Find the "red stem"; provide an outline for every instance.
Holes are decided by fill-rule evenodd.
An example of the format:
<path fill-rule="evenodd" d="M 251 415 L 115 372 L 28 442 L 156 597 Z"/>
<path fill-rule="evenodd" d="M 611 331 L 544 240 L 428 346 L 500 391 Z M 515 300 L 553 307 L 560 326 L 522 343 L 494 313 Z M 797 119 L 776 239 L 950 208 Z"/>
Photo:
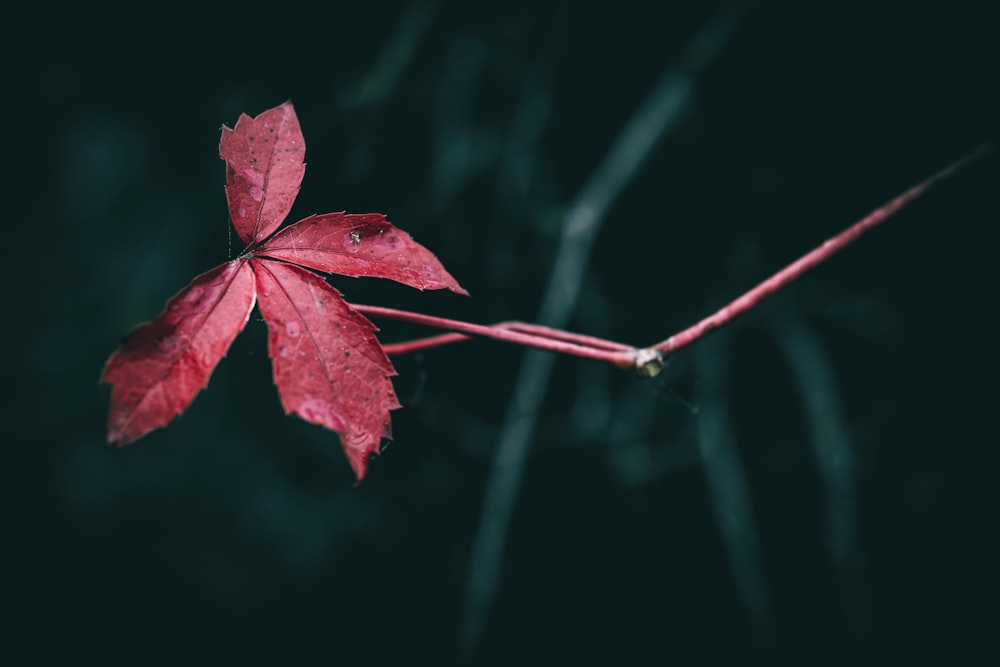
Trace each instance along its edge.
<path fill-rule="evenodd" d="M 933 185 L 950 176 L 960 168 L 978 157 L 988 149 L 990 145 L 984 145 L 968 156 L 942 170 L 900 195 L 813 250 L 776 273 L 716 312 L 692 326 L 649 348 L 668 355 L 688 345 L 714 330 L 728 323 L 756 305 L 762 300 L 783 288 L 856 240 L 866 232 L 882 223 L 923 194 Z"/>
<path fill-rule="evenodd" d="M 991 148 L 987 143 L 964 158 L 937 173 L 897 197 L 762 282 L 709 317 L 655 345 L 642 349 L 594 337 L 521 322 L 506 322 L 488 326 L 376 306 L 351 304 L 355 309 L 367 315 L 389 318 L 449 330 L 450 333 L 382 346 L 387 354 L 402 354 L 466 340 L 472 335 L 491 338 L 515 344 L 607 362 L 620 367 L 636 369 L 641 375 L 654 376 L 663 368 L 662 358 L 690 344 L 739 316 L 835 254 L 924 194 L 931 186 L 946 178 Z"/>
<path fill-rule="evenodd" d="M 471 339 L 471 336 L 458 333 L 446 333 L 397 343 L 382 344 L 383 351 L 390 356 L 395 355 L 400 355 Z"/>
<path fill-rule="evenodd" d="M 617 351 L 637 351 L 632 346 L 585 335 L 559 330 L 548 327 L 515 321 L 492 324 L 491 328 L 500 328 L 524 333 L 554 340 L 561 340 L 578 344 L 585 347 Z M 469 335 L 458 333 L 447 333 L 399 343 L 384 344 L 383 349 L 388 355 L 403 354 L 471 339 Z"/>
<path fill-rule="evenodd" d="M 607 362 L 623 368 L 629 368 L 634 366 L 638 350 L 628 346 L 587 336 L 551 329 L 537 325 L 526 325 L 522 323 L 507 323 L 491 326 L 481 325 L 378 306 L 351 304 L 354 309 L 366 315 L 389 318 L 463 333 L 491 338 L 515 344 Z M 468 337 L 453 333 L 383 347 L 387 353 L 403 353 L 459 341 Z"/>
<path fill-rule="evenodd" d="M 515 321 L 510 321 L 498 325 L 525 333 L 575 343 L 580 345 L 609 350 L 634 352 L 636 348 L 626 344 L 606 340 L 597 337 L 560 330 L 545 326 Z"/>

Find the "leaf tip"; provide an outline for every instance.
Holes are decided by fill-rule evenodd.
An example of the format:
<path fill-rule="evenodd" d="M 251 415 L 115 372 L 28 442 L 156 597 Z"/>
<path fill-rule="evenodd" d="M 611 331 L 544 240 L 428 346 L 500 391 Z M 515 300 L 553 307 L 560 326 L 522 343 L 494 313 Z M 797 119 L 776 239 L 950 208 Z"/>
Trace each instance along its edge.
<path fill-rule="evenodd" d="M 109 425 L 107 434 L 106 445 L 108 449 L 120 449 L 133 442 L 142 435 L 134 436 L 129 434 L 125 428 L 121 425 Z"/>
<path fill-rule="evenodd" d="M 356 478 L 354 484 L 355 487 L 361 484 L 366 476 L 369 464 L 372 458 L 372 453 L 364 453 L 358 456 L 348 454 L 347 458 Z"/>

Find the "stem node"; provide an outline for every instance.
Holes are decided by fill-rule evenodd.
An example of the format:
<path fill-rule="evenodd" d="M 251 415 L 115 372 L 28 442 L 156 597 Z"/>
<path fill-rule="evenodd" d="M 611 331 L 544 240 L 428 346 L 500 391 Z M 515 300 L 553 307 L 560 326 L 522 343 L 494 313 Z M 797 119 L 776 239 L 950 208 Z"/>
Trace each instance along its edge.
<path fill-rule="evenodd" d="M 637 350 L 633 364 L 633 368 L 640 376 L 648 378 L 655 377 L 661 373 L 664 368 L 664 358 L 662 354 L 658 349 L 651 348 Z"/>

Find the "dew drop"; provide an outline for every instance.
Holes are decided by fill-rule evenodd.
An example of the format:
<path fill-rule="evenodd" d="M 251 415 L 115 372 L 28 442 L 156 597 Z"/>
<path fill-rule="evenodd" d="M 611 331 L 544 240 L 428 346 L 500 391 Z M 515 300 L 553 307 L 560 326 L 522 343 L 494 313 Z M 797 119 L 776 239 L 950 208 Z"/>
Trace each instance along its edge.
<path fill-rule="evenodd" d="M 345 422 L 329 402 L 319 399 L 309 399 L 302 404 L 298 411 L 302 418 L 309 422 L 323 425 L 335 431 L 341 432 L 345 430 Z"/>
<path fill-rule="evenodd" d="M 356 253 L 359 249 L 362 237 L 361 233 L 356 231 L 350 231 L 345 237 L 343 243 L 345 249 L 349 252 Z"/>

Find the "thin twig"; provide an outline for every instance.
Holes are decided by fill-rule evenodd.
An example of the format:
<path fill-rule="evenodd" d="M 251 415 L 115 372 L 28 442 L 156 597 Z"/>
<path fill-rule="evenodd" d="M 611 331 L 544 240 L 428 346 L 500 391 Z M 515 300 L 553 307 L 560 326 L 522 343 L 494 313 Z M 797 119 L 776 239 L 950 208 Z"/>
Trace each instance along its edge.
<path fill-rule="evenodd" d="M 378 316 L 489 338 L 533 348 L 607 362 L 623 368 L 632 368 L 635 364 L 638 350 L 621 344 L 541 326 L 515 323 L 513 327 L 501 325 L 488 326 L 378 306 L 351 304 L 354 309 L 366 315 Z M 384 347 L 387 352 L 411 352 L 447 342 L 455 342 L 454 334 L 441 336 Z"/>
<path fill-rule="evenodd" d="M 633 355 L 637 352 L 636 348 L 625 344 L 537 325 L 514 321 L 489 324 L 490 329 L 503 329 L 554 340 L 561 340 L 600 350 L 626 351 Z M 400 355 L 468 340 L 474 336 L 454 332 L 382 345 L 384 351 L 390 355 Z M 366 307 L 352 304 L 357 309 L 362 310 Z"/>
<path fill-rule="evenodd" d="M 731 321 L 831 257 L 920 197 L 933 185 L 946 178 L 990 149 L 991 145 L 985 144 L 969 155 L 913 187 L 784 268 L 705 319 L 660 343 L 640 350 L 625 344 L 546 326 L 513 321 L 487 325 L 482 325 L 382 307 L 353 304 L 354 309 L 369 315 L 385 317 L 449 330 L 454 332 L 382 346 L 387 354 L 399 355 L 467 340 L 471 336 L 482 336 L 538 349 L 607 362 L 623 368 L 631 367 L 646 376 L 655 376 L 663 367 L 663 356 L 674 353 Z M 568 319 L 568 310 L 551 307 L 551 301 L 547 300 L 550 307 L 544 307 L 541 318 L 550 321 Z M 557 265 L 558 274 L 567 278 L 576 274 L 566 262 Z M 574 292 L 565 296 L 576 299 Z M 570 222 L 580 219 L 571 217 Z"/>
<path fill-rule="evenodd" d="M 713 314 L 692 326 L 649 348 L 669 355 L 699 339 L 756 306 L 759 302 L 783 288 L 855 241 L 866 232 L 879 225 L 925 193 L 929 188 L 952 175 L 961 168 L 980 157 L 991 148 L 990 144 L 984 144 L 967 156 L 933 175 L 905 192 L 779 271 Z"/>

